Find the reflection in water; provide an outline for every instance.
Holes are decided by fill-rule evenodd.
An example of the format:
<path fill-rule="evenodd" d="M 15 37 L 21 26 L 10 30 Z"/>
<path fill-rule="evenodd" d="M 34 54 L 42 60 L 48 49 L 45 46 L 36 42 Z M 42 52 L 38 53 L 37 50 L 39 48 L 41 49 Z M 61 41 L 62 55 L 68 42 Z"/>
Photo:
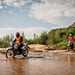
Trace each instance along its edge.
<path fill-rule="evenodd" d="M 75 54 L 64 54 L 55 53 L 51 54 L 49 55 L 48 53 L 46 56 L 51 59 L 43 58 L 35 58 L 30 56 L 28 60 L 28 58 L 24 59 L 16 59 L 18 58 L 14 59 L 8 59 L 6 60 L 4 56 L 5 55 L 1 55 L 1 59 L 0 60 L 2 60 L 2 64 L 0 61 L 0 75 L 75 75 Z"/>
<path fill-rule="evenodd" d="M 12 75 L 29 75 L 27 74 L 28 64 L 28 60 L 23 60 L 15 59 L 11 59 L 13 60 L 9 60 L 6 62 L 10 64 L 7 64 L 11 66 L 10 67 L 11 71 L 9 72 L 12 72 Z M 11 75 L 11 73 L 9 74 L 10 75 Z"/>
<path fill-rule="evenodd" d="M 67 54 L 67 61 L 69 65 L 70 63 L 70 65 L 75 63 L 75 55 L 71 55 Z"/>

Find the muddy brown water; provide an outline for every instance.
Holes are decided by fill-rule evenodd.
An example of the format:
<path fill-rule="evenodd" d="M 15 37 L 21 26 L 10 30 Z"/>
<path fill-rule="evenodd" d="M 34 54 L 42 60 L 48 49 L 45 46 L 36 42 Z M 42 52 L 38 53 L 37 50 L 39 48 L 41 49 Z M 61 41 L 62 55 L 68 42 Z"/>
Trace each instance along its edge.
<path fill-rule="evenodd" d="M 7 59 L 6 59 L 5 55 L 1 54 L 0 55 L 0 75 L 75 75 L 75 53 L 55 53 L 49 52 L 45 54 L 39 53 L 34 53 L 30 54 L 27 58 L 17 58 L 17 57 L 14 59 L 11 58 Z"/>

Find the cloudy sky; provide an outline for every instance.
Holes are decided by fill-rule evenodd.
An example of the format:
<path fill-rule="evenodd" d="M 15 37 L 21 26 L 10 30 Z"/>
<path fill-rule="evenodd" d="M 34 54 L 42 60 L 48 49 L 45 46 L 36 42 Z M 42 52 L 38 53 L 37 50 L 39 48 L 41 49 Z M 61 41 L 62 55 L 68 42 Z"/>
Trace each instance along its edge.
<path fill-rule="evenodd" d="M 75 23 L 75 0 L 0 0 L 0 36 L 3 35 L 16 32 L 18 31 L 22 32 L 26 32 L 25 33 L 28 37 L 29 35 L 32 36 L 34 32 L 35 33 L 38 33 L 42 31 L 47 31 L 54 28 L 66 27 L 73 23 L 74 21 Z"/>

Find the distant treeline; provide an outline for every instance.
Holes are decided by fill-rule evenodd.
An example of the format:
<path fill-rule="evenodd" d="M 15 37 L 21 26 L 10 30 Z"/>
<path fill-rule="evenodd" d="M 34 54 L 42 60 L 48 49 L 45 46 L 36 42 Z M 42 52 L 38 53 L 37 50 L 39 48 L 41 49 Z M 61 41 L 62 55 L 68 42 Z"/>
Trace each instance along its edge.
<path fill-rule="evenodd" d="M 69 33 L 73 33 L 71 34 L 75 35 L 75 28 L 71 27 L 68 27 L 68 28 L 54 29 L 48 32 L 42 32 L 39 36 L 36 34 L 34 34 L 34 38 L 33 39 L 29 39 L 25 38 L 24 32 L 22 35 L 24 39 L 25 42 L 28 42 L 28 44 L 44 44 L 49 46 L 50 47 L 64 48 L 68 47 L 67 46 L 67 37 Z M 14 35 L 9 36 L 9 35 L 4 36 L 6 37 L 0 38 L 0 47 L 9 47 L 11 40 L 12 42 L 13 36 Z"/>
<path fill-rule="evenodd" d="M 67 37 L 70 33 L 74 35 L 75 35 L 75 28 L 73 27 L 70 27 L 66 28 L 54 29 L 48 32 L 42 32 L 40 36 L 35 35 L 37 34 L 34 35 L 34 39 L 28 40 L 29 44 L 44 44 L 50 46 L 48 47 L 60 48 L 58 49 L 63 49 L 67 48 L 67 44 L 68 42 L 67 41 Z"/>

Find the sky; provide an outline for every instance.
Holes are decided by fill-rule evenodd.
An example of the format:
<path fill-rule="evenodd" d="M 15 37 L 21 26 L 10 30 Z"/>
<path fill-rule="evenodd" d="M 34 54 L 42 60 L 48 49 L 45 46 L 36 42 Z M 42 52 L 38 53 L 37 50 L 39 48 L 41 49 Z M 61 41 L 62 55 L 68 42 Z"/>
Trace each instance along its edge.
<path fill-rule="evenodd" d="M 39 33 L 43 31 L 48 31 L 52 29 L 58 28 L 67 27 L 73 23 L 74 21 L 75 23 L 75 0 L 0 0 L 0 36 L 4 36 L 4 35 L 16 32 L 18 32 L 18 31 L 22 33 L 23 32 L 24 32 L 26 36 L 31 37 L 32 37 L 34 33 Z"/>

